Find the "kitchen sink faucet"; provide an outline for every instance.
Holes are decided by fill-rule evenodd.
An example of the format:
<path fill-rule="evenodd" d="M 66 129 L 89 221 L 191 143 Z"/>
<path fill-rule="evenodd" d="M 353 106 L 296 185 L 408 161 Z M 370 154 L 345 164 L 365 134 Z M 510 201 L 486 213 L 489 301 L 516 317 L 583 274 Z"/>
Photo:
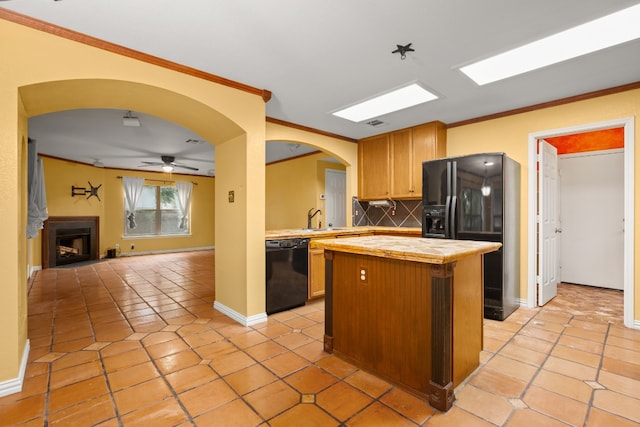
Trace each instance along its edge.
<path fill-rule="evenodd" d="M 312 228 L 311 223 L 312 219 L 316 216 L 314 215 L 321 214 L 321 210 L 319 209 L 317 209 L 314 213 L 314 208 L 311 208 L 308 212 L 307 218 L 308 220 L 307 224 L 307 228 L 310 229 Z"/>

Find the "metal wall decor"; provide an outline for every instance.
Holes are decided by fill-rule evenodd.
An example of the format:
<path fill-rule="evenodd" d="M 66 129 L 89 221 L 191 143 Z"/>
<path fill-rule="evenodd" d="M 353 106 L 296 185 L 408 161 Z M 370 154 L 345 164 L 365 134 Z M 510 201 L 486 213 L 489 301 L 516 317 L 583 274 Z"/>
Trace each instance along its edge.
<path fill-rule="evenodd" d="M 89 188 L 81 187 L 77 187 L 72 185 L 71 196 L 80 196 L 87 195 L 87 200 L 94 195 L 100 202 L 101 200 L 98 194 L 98 191 L 102 184 L 101 184 L 96 187 L 94 187 L 88 180 Z"/>

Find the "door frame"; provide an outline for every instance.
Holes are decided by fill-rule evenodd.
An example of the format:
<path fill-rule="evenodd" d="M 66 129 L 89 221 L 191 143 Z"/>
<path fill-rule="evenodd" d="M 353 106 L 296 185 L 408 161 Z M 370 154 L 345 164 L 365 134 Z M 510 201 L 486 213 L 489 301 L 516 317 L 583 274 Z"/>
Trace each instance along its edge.
<path fill-rule="evenodd" d="M 618 119 L 575 126 L 530 133 L 528 137 L 528 222 L 527 226 L 528 240 L 528 267 L 527 294 L 526 307 L 531 308 L 537 307 L 536 293 L 537 259 L 537 239 L 536 235 L 537 213 L 537 140 L 559 136 L 620 127 L 624 127 L 624 213 L 625 223 L 624 246 L 624 326 L 632 328 L 640 328 L 640 323 L 634 324 L 634 258 L 635 212 L 634 208 L 635 198 L 634 188 L 635 154 L 634 145 L 635 129 L 633 116 Z"/>

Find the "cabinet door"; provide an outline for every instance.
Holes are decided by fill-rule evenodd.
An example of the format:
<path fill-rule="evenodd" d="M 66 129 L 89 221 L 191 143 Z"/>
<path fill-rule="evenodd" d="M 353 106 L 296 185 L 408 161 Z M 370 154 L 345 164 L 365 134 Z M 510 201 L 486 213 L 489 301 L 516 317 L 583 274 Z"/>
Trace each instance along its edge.
<path fill-rule="evenodd" d="M 372 200 L 389 198 L 389 151 L 388 134 L 381 135 L 361 140 L 358 143 L 359 176 L 358 185 L 359 189 L 358 193 L 361 200 Z"/>
<path fill-rule="evenodd" d="M 431 122 L 423 125 L 417 126 L 412 129 L 413 155 L 411 168 L 412 172 L 413 194 L 419 198 L 422 197 L 422 163 L 425 161 L 446 157 L 446 126 L 441 122 Z"/>
<path fill-rule="evenodd" d="M 308 253 L 309 259 L 309 270 L 308 274 L 309 292 L 309 299 L 323 296 L 325 293 L 325 270 L 324 249 L 310 248 Z"/>
<path fill-rule="evenodd" d="M 391 175 L 390 182 L 391 198 L 411 198 L 415 196 L 414 191 L 414 185 L 412 177 L 412 129 L 407 129 L 391 133 L 389 139 L 390 153 Z"/>

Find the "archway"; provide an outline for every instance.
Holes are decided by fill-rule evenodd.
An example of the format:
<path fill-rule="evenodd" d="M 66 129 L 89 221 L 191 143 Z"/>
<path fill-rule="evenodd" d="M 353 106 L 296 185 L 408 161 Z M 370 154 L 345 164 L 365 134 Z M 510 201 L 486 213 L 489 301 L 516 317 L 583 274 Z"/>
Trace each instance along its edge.
<path fill-rule="evenodd" d="M 313 228 L 319 228 L 323 225 L 328 226 L 330 222 L 339 221 L 335 225 L 345 226 L 351 219 L 352 194 L 346 194 L 346 168 L 348 164 L 335 158 L 322 147 L 313 146 L 305 141 L 289 141 L 267 141 L 267 160 L 265 180 L 266 196 L 265 222 L 267 230 L 304 228 L 310 226 L 309 212 L 314 211 Z M 328 175 L 333 179 L 328 188 L 326 178 L 328 172 L 334 172 L 340 178 L 337 182 L 333 175 Z"/>
<path fill-rule="evenodd" d="M 64 110 L 84 108 L 103 108 L 132 109 L 150 114 L 174 122 L 192 130 L 214 144 L 232 139 L 244 134 L 244 130 L 231 120 L 209 106 L 187 96 L 158 87 L 140 83 L 126 81 L 99 79 L 83 79 L 46 82 L 20 87 L 19 93 L 28 117 Z"/>
<path fill-rule="evenodd" d="M 265 170 L 258 167 L 251 167 L 246 163 L 253 160 L 264 169 L 264 157 L 255 159 L 249 153 L 256 150 L 246 147 L 249 143 L 247 132 L 227 117 L 209 106 L 192 98 L 166 89 L 146 84 L 127 81 L 103 79 L 81 79 L 40 83 L 21 87 L 19 92 L 27 117 L 61 110 L 83 108 L 108 108 L 135 109 L 179 124 L 194 131 L 216 146 L 219 167 L 217 172 L 216 187 L 237 188 L 234 205 L 228 205 L 225 190 L 216 191 L 216 215 L 225 225 L 220 227 L 216 221 L 216 255 L 220 268 L 216 269 L 216 307 L 242 323 L 253 313 L 264 313 L 264 296 L 263 275 L 252 273 L 256 277 L 249 277 L 248 266 L 264 263 L 264 253 L 245 239 L 246 245 L 237 245 L 237 236 L 244 234 L 256 240 L 256 234 L 243 229 L 256 224 L 248 224 L 247 205 L 255 202 L 261 195 L 250 197 L 251 186 L 245 184 L 249 176 L 237 173 L 247 169 L 262 179 Z M 263 151 L 264 140 L 252 139 Z M 245 288 L 229 285 L 237 282 L 243 283 Z M 257 225 L 261 235 L 264 231 L 264 226 Z"/>
<path fill-rule="evenodd" d="M 0 395 L 11 393 L 20 382 L 29 348 L 27 333 L 27 311 L 26 198 L 26 144 L 28 117 L 73 108 L 134 108 L 172 121 L 192 130 L 215 145 L 219 164 L 216 180 L 216 237 L 217 263 L 228 266 L 216 269 L 216 299 L 245 319 L 264 311 L 264 188 L 265 92 L 241 84 L 231 85 L 219 78 L 134 52 L 103 44 L 90 45 L 96 41 L 88 37 L 80 39 L 59 29 L 47 27 L 30 28 L 23 24 L 3 19 L 0 23 L 2 33 L 14 42 L 4 46 L 3 77 L 0 87 L 0 143 L 3 153 L 0 170 L 1 232 L 6 242 L 0 250 L 0 264 L 7 284 L 0 299 L 0 321 L 9 326 L 0 334 L 5 347 L 0 368 Z M 227 192 L 235 192 L 234 203 L 227 203 Z"/>
<path fill-rule="evenodd" d="M 351 201 L 353 197 L 357 195 L 357 145 L 354 141 L 336 137 L 330 137 L 291 127 L 284 126 L 278 123 L 267 121 L 266 137 L 267 141 L 276 141 L 307 145 L 315 148 L 322 152 L 324 156 L 329 156 L 340 162 L 344 167 L 346 174 L 346 196 L 345 205 L 348 212 L 346 212 L 347 225 L 351 225 Z M 303 213 L 314 204 L 310 204 L 305 208 L 301 207 Z M 299 215 L 303 220 L 305 215 Z"/>

